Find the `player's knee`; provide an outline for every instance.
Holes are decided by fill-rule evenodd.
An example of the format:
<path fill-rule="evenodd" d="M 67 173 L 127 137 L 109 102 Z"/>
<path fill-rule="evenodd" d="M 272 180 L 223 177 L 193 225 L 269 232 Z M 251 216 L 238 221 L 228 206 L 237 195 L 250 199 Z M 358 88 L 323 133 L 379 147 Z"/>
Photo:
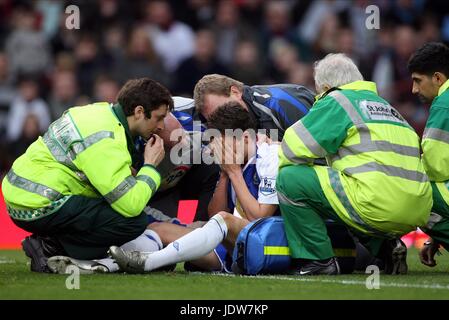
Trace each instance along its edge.
<path fill-rule="evenodd" d="M 232 220 L 233 216 L 232 214 L 224 211 L 221 211 L 216 214 L 219 215 L 220 215 L 227 224 Z"/>
<path fill-rule="evenodd" d="M 147 229 L 153 230 L 154 231 L 159 234 L 163 229 L 164 227 L 164 223 L 160 222 L 154 222 L 149 225 L 148 225 Z"/>
<path fill-rule="evenodd" d="M 218 215 L 223 219 L 223 220 L 226 225 L 226 226 L 229 231 L 235 229 L 236 227 L 237 229 L 239 225 L 243 220 L 239 218 L 238 218 L 232 214 L 224 211 L 222 211 L 217 214 Z"/>
<path fill-rule="evenodd" d="M 180 235 L 173 234 L 173 232 L 169 229 L 173 227 L 173 225 L 172 224 L 165 222 L 154 222 L 149 225 L 147 229 L 151 230 L 157 233 L 164 246 L 165 246 L 180 237 Z"/>

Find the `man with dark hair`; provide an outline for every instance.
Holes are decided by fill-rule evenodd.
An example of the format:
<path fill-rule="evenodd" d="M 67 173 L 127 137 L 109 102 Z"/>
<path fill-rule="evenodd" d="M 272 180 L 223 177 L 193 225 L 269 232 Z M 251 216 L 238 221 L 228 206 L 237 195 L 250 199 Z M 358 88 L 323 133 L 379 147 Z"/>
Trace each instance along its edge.
<path fill-rule="evenodd" d="M 421 100 L 431 104 L 430 113 L 426 125 L 422 141 L 423 161 L 424 167 L 431 182 L 433 194 L 433 206 L 429 221 L 423 230 L 432 237 L 424 246 L 420 253 L 421 263 L 432 267 L 436 265 L 434 257 L 441 244 L 447 251 L 449 247 L 449 159 L 449 48 L 442 43 L 427 43 L 416 51 L 410 59 L 407 65 L 413 81 L 413 93 L 419 96 Z"/>
<path fill-rule="evenodd" d="M 245 131 L 249 129 L 255 130 L 257 129 L 257 125 L 254 119 L 250 117 L 250 115 L 248 111 L 244 109 L 241 105 L 235 102 L 229 102 L 216 109 L 209 117 L 207 123 L 208 128 L 216 129 L 224 134 L 227 129 L 234 130 L 239 129 Z"/>
<path fill-rule="evenodd" d="M 169 111 L 173 109 L 173 101 L 167 89 L 155 81 L 148 78 L 142 78 L 128 81 L 119 92 L 117 99 L 118 103 L 121 105 L 126 116 L 129 116 L 133 114 L 137 105 L 143 106 L 143 110 L 146 117 L 149 119 L 151 118 L 151 113 L 155 108 L 155 106 L 165 105 Z"/>
<path fill-rule="evenodd" d="M 193 261 L 187 268 L 193 268 L 192 264 L 204 270 L 213 270 L 230 271 L 230 260 L 226 250 L 232 250 L 239 232 L 251 221 L 278 213 L 278 201 L 275 188 L 275 183 L 277 172 L 277 151 L 280 144 L 272 143 L 263 135 L 256 136 L 256 125 L 249 113 L 237 101 L 231 101 L 216 109 L 210 116 L 208 122 L 209 128 L 218 130 L 220 134 L 214 137 L 211 143 L 211 148 L 222 169 L 220 178 L 209 206 L 210 220 L 202 227 L 194 230 L 168 223 L 153 223 L 148 227 L 159 235 L 166 248 L 149 254 L 144 252 L 128 252 L 125 248 L 111 247 L 111 254 L 123 271 L 134 273 L 150 272 L 161 267 L 184 261 Z M 265 185 L 265 181 L 271 181 L 271 186 Z M 222 241 L 225 247 L 219 246 Z"/>
<path fill-rule="evenodd" d="M 200 79 L 195 86 L 194 91 L 194 99 L 197 112 L 204 118 L 208 120 L 209 115 L 215 111 L 219 106 L 227 102 L 234 101 L 238 102 L 241 106 L 249 112 L 251 117 L 256 123 L 257 129 L 273 130 L 277 130 L 277 137 L 272 135 L 271 139 L 281 141 L 286 129 L 302 118 L 306 114 L 312 106 L 314 101 L 314 93 L 310 90 L 303 86 L 294 84 L 279 84 L 263 86 L 249 86 L 245 85 L 241 82 L 226 76 L 217 74 L 209 74 Z"/>
<path fill-rule="evenodd" d="M 164 118 L 173 107 L 173 101 L 168 90 L 158 83 L 148 78 L 129 80 L 119 92 L 117 104 L 99 103 L 68 109 L 63 116 L 51 124 L 47 132 L 29 147 L 25 154 L 17 159 L 1 185 L 9 214 L 16 225 L 34 234 L 22 242 L 26 255 L 31 258 L 31 271 L 48 272 L 47 259 L 55 255 L 65 255 L 79 259 L 91 259 L 104 257 L 109 246 L 123 244 L 134 239 L 143 233 L 147 225 L 147 217 L 142 211 L 159 186 L 161 177 L 155 168 L 164 156 L 163 141 L 157 135 L 164 127 Z M 140 157 L 134 146 L 134 139 L 138 135 L 147 141 L 144 152 L 144 164 L 137 173 L 132 167 Z"/>

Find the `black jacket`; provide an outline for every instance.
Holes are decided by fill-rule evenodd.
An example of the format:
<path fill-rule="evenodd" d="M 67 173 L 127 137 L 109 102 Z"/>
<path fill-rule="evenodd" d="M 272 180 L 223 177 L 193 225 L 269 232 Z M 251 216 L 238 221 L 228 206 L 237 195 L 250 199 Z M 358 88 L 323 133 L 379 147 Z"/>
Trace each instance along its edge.
<path fill-rule="evenodd" d="M 275 84 L 277 85 L 255 86 L 244 86 L 243 99 L 247 106 L 251 114 L 256 121 L 258 129 L 266 129 L 268 134 L 270 129 L 278 129 L 278 136 L 275 140 L 281 141 L 286 129 L 302 118 L 309 111 L 313 104 L 315 94 L 304 86 L 291 84 Z"/>

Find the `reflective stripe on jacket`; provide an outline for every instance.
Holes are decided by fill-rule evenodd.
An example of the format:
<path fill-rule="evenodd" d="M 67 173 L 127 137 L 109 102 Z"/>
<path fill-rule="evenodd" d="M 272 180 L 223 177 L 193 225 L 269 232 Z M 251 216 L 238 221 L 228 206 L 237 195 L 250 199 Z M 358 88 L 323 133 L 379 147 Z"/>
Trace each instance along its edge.
<path fill-rule="evenodd" d="M 286 131 L 279 154 L 281 167 L 292 164 L 301 164 L 312 165 L 313 159 L 325 157 L 330 167 L 314 166 L 325 195 L 338 215 L 349 224 L 362 232 L 373 233 L 379 231 L 385 234 L 402 234 L 426 224 L 432 204 L 431 187 L 421 161 L 419 139 L 416 133 L 397 111 L 386 101 L 378 96 L 375 83 L 362 81 L 358 81 L 333 90 L 318 100 L 308 114 Z"/>
<path fill-rule="evenodd" d="M 11 170 L 3 181 L 2 188 L 5 200 L 10 211 L 24 212 L 54 207 L 55 202 L 61 205 L 61 199 L 66 199 L 72 195 L 82 195 L 88 197 L 104 197 L 116 211 L 126 217 L 133 217 L 139 215 L 160 184 L 160 176 L 156 169 L 151 166 L 143 166 L 134 178 L 131 172 L 132 158 L 130 152 L 134 147 L 126 119 L 119 105 L 112 107 L 107 103 L 97 103 L 87 106 L 71 108 L 60 118 L 51 124 L 47 132 L 29 147 L 26 152 L 14 162 Z M 22 219 L 35 219 L 42 216 L 27 217 Z"/>

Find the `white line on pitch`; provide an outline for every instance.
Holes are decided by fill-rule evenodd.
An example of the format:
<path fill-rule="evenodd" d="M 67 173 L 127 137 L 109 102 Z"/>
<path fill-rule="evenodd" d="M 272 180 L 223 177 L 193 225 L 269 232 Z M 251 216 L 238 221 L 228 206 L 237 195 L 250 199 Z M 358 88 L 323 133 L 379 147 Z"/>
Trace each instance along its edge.
<path fill-rule="evenodd" d="M 214 273 L 213 275 L 227 277 L 241 277 L 247 279 L 259 279 L 278 280 L 287 281 L 310 282 L 315 282 L 328 283 L 348 285 L 356 285 L 365 286 L 367 282 L 356 280 L 338 280 L 324 279 L 320 279 L 309 277 L 305 278 L 293 277 L 271 276 L 262 275 L 254 276 L 242 276 L 231 274 L 218 273 Z M 434 289 L 449 290 L 449 285 L 444 285 L 436 284 L 432 285 L 420 284 L 408 284 L 404 283 L 384 282 L 380 282 L 380 287 L 389 287 L 406 288 L 429 289 Z M 200 274 L 205 274 L 203 273 L 197 273 Z"/>
<path fill-rule="evenodd" d="M 0 260 L 0 264 L 12 264 L 17 262 L 15 260 L 5 259 L 7 260 L 1 259 Z"/>

